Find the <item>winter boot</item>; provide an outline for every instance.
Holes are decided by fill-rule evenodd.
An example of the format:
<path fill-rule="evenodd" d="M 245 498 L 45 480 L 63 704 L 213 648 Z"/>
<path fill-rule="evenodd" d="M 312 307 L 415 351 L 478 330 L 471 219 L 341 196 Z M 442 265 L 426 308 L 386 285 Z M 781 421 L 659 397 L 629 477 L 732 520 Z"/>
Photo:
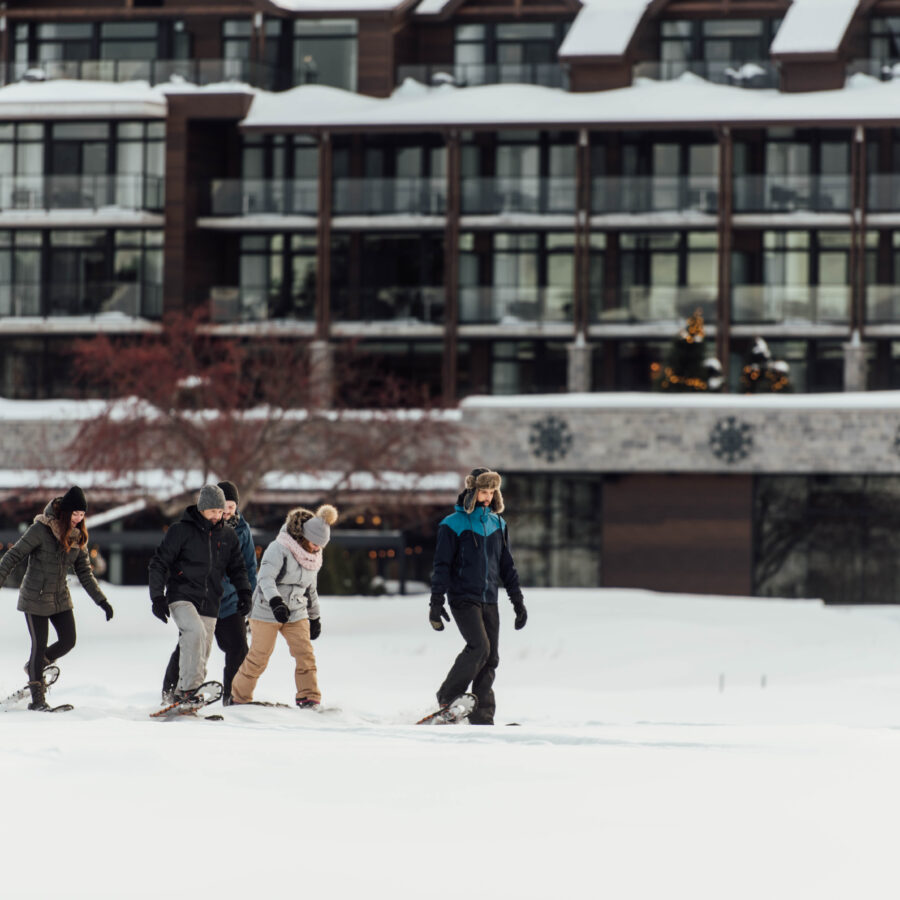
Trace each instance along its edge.
<path fill-rule="evenodd" d="M 50 708 L 45 699 L 46 686 L 43 681 L 38 681 L 27 683 L 31 693 L 32 700 L 28 705 L 28 710 L 45 710 Z"/>
<path fill-rule="evenodd" d="M 319 708 L 321 704 L 317 701 L 307 698 L 296 698 L 296 707 L 303 709 L 312 709 L 314 710 Z"/>

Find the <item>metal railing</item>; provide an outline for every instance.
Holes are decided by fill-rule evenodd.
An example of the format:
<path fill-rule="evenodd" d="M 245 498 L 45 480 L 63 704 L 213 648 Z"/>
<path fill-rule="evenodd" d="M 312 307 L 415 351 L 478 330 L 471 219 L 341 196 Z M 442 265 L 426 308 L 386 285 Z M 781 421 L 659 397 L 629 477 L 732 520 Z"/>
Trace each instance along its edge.
<path fill-rule="evenodd" d="M 230 59 L 159 59 L 145 60 L 123 59 L 81 60 L 47 60 L 27 63 L 11 62 L 5 67 L 6 84 L 24 80 L 43 80 L 58 79 L 103 81 L 107 82 L 146 81 L 153 85 L 170 82 L 184 82 L 201 85 L 229 82 L 241 82 L 267 89 L 274 89 L 287 77 L 273 66 L 248 60 Z"/>
<path fill-rule="evenodd" d="M 517 213 L 540 214 L 575 213 L 576 182 L 574 177 L 464 177 L 462 183 L 462 214 L 478 214 L 497 215 Z"/>
<path fill-rule="evenodd" d="M 335 178 L 333 188 L 333 212 L 337 215 L 356 214 L 361 215 L 410 214 L 429 215 L 442 215 L 446 214 L 447 183 L 445 178 L 408 177 L 404 178 Z"/>
<path fill-rule="evenodd" d="M 776 324 L 804 323 L 843 324 L 849 323 L 851 290 L 847 285 L 802 286 L 744 284 L 732 286 L 731 321 L 737 324 L 771 323 Z"/>
<path fill-rule="evenodd" d="M 318 179 L 217 179 L 210 182 L 208 213 L 214 216 L 235 216 L 259 214 L 283 214 L 318 215 Z"/>
<path fill-rule="evenodd" d="M 313 321 L 315 317 L 315 294 L 308 291 L 300 295 L 285 298 L 280 289 L 275 289 L 223 286 L 215 286 L 210 289 L 209 296 L 210 318 L 215 323 L 233 323 L 259 321 L 278 319 L 289 319 L 301 321 Z"/>
<path fill-rule="evenodd" d="M 774 89 L 779 87 L 779 74 L 777 66 L 769 60 L 739 61 L 655 61 L 641 62 L 634 65 L 632 74 L 636 78 L 646 78 L 659 81 L 674 80 L 688 72 L 710 82 L 754 89 Z"/>
<path fill-rule="evenodd" d="M 718 209 L 719 193 L 718 177 L 714 175 L 692 176 L 602 176 L 592 179 L 592 214 L 626 213 L 643 213 L 669 211 L 688 211 L 716 214 Z"/>
<path fill-rule="evenodd" d="M 461 87 L 505 83 L 533 84 L 550 87 L 568 88 L 568 74 L 559 63 L 521 64 L 450 64 L 439 64 L 404 65 L 397 68 L 397 83 L 401 84 L 406 78 L 411 78 L 422 83 L 431 85 L 454 84 Z"/>
<path fill-rule="evenodd" d="M 0 175 L 0 210 L 23 210 L 98 209 L 105 207 L 134 210 L 162 211 L 164 204 L 164 178 L 142 175 L 70 175 L 24 176 Z"/>
<path fill-rule="evenodd" d="M 663 321 L 683 321 L 699 308 L 707 322 L 715 321 L 718 289 L 715 285 L 685 286 L 669 286 L 635 285 L 605 297 L 601 291 L 591 297 L 591 320 L 597 323 L 604 324 Z"/>
<path fill-rule="evenodd" d="M 51 316 L 79 316 L 118 313 L 133 317 L 158 318 L 162 315 L 162 286 L 155 284 L 115 281 L 79 283 L 70 282 L 28 283 L 0 283 L 0 317 Z"/>
<path fill-rule="evenodd" d="M 489 323 L 494 324 L 513 324 L 519 322 L 572 322 L 574 301 L 572 288 L 540 287 L 478 287 L 460 287 L 459 296 L 459 323 L 464 324 Z"/>
<path fill-rule="evenodd" d="M 849 174 L 843 175 L 748 175 L 734 176 L 734 212 L 791 212 L 798 211 L 821 212 L 848 212 L 851 204 L 851 183 Z"/>

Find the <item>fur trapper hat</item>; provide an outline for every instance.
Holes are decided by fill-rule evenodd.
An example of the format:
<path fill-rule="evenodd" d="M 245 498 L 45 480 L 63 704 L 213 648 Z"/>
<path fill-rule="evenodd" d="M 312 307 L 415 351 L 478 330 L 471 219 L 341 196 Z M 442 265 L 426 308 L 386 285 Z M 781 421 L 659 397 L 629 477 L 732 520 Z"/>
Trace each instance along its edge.
<path fill-rule="evenodd" d="M 307 509 L 300 507 L 291 510 L 287 515 L 284 527 L 289 536 L 299 543 L 304 538 L 320 547 L 326 546 L 330 539 L 330 527 L 338 520 L 338 511 L 334 506 L 326 504 L 319 507 L 314 513 Z"/>
<path fill-rule="evenodd" d="M 490 507 L 492 511 L 498 514 L 502 513 L 505 507 L 500 489 L 501 485 L 501 476 L 496 472 L 484 467 L 475 467 L 465 479 L 465 489 L 461 495 L 462 505 L 467 513 L 471 513 L 475 509 L 477 492 L 481 490 L 493 490 L 494 494 Z"/>

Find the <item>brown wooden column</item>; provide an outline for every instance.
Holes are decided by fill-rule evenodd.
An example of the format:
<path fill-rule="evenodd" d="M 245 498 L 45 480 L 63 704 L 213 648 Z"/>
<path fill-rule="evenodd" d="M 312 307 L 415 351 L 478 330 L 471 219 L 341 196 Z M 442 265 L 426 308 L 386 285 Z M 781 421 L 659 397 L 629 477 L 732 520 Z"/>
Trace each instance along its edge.
<path fill-rule="evenodd" d="M 865 131 L 861 125 L 854 130 L 851 147 L 851 228 L 850 271 L 851 293 L 850 326 L 851 336 L 856 330 L 862 338 L 865 329 L 866 309 L 866 228 L 867 194 L 866 150 Z"/>
<path fill-rule="evenodd" d="M 575 337 L 586 337 L 590 320 L 590 263 L 591 169 L 590 136 L 586 128 L 579 131 L 576 153 L 576 204 L 574 282 L 574 329 Z"/>
<path fill-rule="evenodd" d="M 717 234 L 718 238 L 718 277 L 716 354 L 722 366 L 724 381 L 724 390 L 728 391 L 728 377 L 730 361 L 731 315 L 731 259 L 733 236 L 733 138 L 730 127 L 723 127 L 719 132 L 719 192 Z"/>
<path fill-rule="evenodd" d="M 322 132 L 319 141 L 318 174 L 317 260 L 316 297 L 316 340 L 328 341 L 330 333 L 331 255 L 332 185 L 332 145 L 330 132 Z"/>
<path fill-rule="evenodd" d="M 457 400 L 459 304 L 458 300 L 459 286 L 459 237 L 461 206 L 461 148 L 459 131 L 451 131 L 447 137 L 447 201 L 444 243 L 444 289 L 445 293 L 444 312 L 445 317 L 442 374 L 442 400 L 446 407 L 456 406 Z"/>

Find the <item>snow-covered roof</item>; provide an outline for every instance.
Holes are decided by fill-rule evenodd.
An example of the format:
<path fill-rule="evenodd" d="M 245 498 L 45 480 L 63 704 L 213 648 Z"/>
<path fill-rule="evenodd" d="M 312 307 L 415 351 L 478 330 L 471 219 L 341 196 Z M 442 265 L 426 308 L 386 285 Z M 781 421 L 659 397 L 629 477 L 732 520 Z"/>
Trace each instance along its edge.
<path fill-rule="evenodd" d="M 412 0 L 267 0 L 271 5 L 278 8 L 289 12 L 306 13 L 324 16 L 337 13 L 354 13 L 381 12 L 390 11 L 409 4 Z"/>
<path fill-rule="evenodd" d="M 444 11 L 454 0 L 421 0 L 416 7 L 415 12 L 415 16 L 440 16 Z"/>
<path fill-rule="evenodd" d="M 852 75 L 844 89 L 803 93 L 781 93 L 775 90 L 751 90 L 711 83 L 688 73 L 677 79 L 663 82 L 640 79 L 628 88 L 597 92 L 574 92 L 534 85 L 510 84 L 460 88 L 448 85 L 428 87 L 408 79 L 390 98 L 378 99 L 323 86 L 302 86 L 279 94 L 257 93 L 242 124 L 249 129 L 277 130 L 282 129 L 366 128 L 517 127 L 540 123 L 558 127 L 595 126 L 615 127 L 649 123 L 707 125 L 754 123 L 844 122 L 896 121 L 900 104 L 900 81 L 886 82 L 864 75 Z"/>
<path fill-rule="evenodd" d="M 559 55 L 561 59 L 577 57 L 619 57 L 624 54 L 649 4 L 649 0 L 586 0 L 571 26 L 560 48 Z"/>
<path fill-rule="evenodd" d="M 859 0 L 793 0 L 771 46 L 771 53 L 776 56 L 796 54 L 823 54 L 836 53 L 845 35 L 858 6 Z"/>
<path fill-rule="evenodd" d="M 158 88 L 151 88 L 147 82 L 109 82 L 60 79 L 43 81 L 21 81 L 0 88 L 0 119 L 72 119 L 97 118 L 106 119 L 129 118 L 165 118 L 167 109 L 164 92 Z"/>

